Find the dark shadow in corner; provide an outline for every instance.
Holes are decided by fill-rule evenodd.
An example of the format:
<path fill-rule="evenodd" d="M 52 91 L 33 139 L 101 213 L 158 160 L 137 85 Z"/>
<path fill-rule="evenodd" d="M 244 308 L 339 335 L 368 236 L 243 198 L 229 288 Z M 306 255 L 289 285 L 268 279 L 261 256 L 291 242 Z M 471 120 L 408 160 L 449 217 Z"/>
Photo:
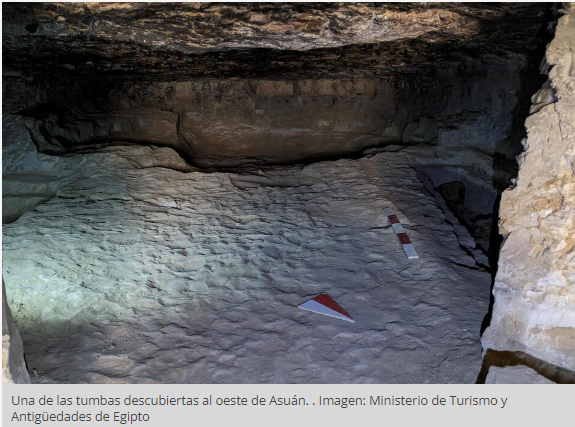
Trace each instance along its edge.
<path fill-rule="evenodd" d="M 490 292 L 490 302 L 488 312 L 483 319 L 480 332 L 481 337 L 490 324 L 493 311 L 494 301 L 493 289 L 498 268 L 499 254 L 504 238 L 499 232 L 499 213 L 502 193 L 513 185 L 514 180 L 518 177 L 519 167 L 516 158 L 524 151 L 522 140 L 527 136 L 525 122 L 530 114 L 531 98 L 543 85 L 547 79 L 547 75 L 541 74 L 540 69 L 541 61 L 544 61 L 546 46 L 554 37 L 555 26 L 559 16 L 554 8 L 548 8 L 544 23 L 553 23 L 553 29 L 546 25 L 542 25 L 536 37 L 539 43 L 535 52 L 519 73 L 520 83 L 520 89 L 517 93 L 517 103 L 512 112 L 512 124 L 509 136 L 496 144 L 493 160 L 493 186 L 498 193 L 494 204 L 493 217 L 488 256 L 492 277 Z"/>

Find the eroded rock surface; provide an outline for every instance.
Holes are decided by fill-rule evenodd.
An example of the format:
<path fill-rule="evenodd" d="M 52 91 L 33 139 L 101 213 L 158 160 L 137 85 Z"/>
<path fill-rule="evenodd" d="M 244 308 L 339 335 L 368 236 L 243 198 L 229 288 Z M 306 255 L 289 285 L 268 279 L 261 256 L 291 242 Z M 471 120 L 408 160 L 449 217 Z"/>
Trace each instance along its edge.
<path fill-rule="evenodd" d="M 423 144 L 438 145 L 440 150 L 469 149 L 491 163 L 494 153 L 504 156 L 516 106 L 520 84 L 517 79 L 522 63 L 518 58 L 504 62 L 496 61 L 488 65 L 481 61 L 472 61 L 417 77 L 397 77 L 385 79 L 365 79 L 352 81 L 336 79 L 279 80 L 259 79 L 209 80 L 201 79 L 185 82 L 138 83 L 131 80 L 89 80 L 58 93 L 45 88 L 38 93 L 44 100 L 20 111 L 26 117 L 35 142 L 43 152 L 55 154 L 92 150 L 108 145 L 140 144 L 172 147 L 191 165 L 202 167 L 238 166 L 253 163 L 288 163 L 361 153 L 363 149 L 391 144 Z M 15 98 L 33 90 L 19 88 Z M 484 178 L 491 186 L 492 172 Z"/>
<path fill-rule="evenodd" d="M 566 14 L 559 20 L 555 38 L 547 49 L 546 60 L 550 67 L 547 88 L 552 87 L 555 92 L 554 97 L 547 97 L 552 102 L 534 109 L 526 124 L 528 136 L 524 142 L 525 150 L 520 159 L 520 169 L 516 187 L 503 193 L 500 214 L 500 231 L 507 237 L 500 254 L 499 267 L 494 289 L 495 303 L 491 325 L 484 335 L 483 343 L 486 348 L 523 351 L 556 365 L 575 370 L 575 71 L 575 8 L 573 4 L 565 4 Z M 534 97 L 536 104 L 540 98 Z"/>
<path fill-rule="evenodd" d="M 366 148 L 394 143 L 437 143 L 441 146 L 473 147 L 488 156 L 516 154 L 508 139 L 522 79 L 541 45 L 540 34 L 546 25 L 550 7 L 540 4 L 269 4 L 40 3 L 4 6 L 3 22 L 4 109 L 30 118 L 36 144 L 45 152 L 62 153 L 110 145 L 137 144 L 173 147 L 192 167 L 229 166 L 253 161 L 283 163 L 359 153 Z"/>
<path fill-rule="evenodd" d="M 3 5 L 3 223 L 16 222 L 4 228 L 5 269 L 11 299 L 38 382 L 473 382 L 480 358 L 477 330 L 486 311 L 488 259 L 477 249 L 490 247 L 493 205 L 514 176 L 529 98 L 541 85 L 533 71 L 541 62 L 551 4 L 327 4 L 45 3 Z M 551 79 L 532 98 L 529 139 L 517 188 L 504 196 L 501 227 L 507 239 L 495 290 L 496 308 L 483 345 L 527 351 L 561 366 L 573 366 L 573 330 L 573 128 L 572 18 L 568 15 L 547 54 Z M 358 319 L 357 325 L 337 325 L 294 309 L 300 301 L 327 289 Z M 422 256 L 415 264 L 406 260 L 380 209 L 387 203 L 394 205 Z M 475 242 L 457 218 L 474 232 Z"/>
<path fill-rule="evenodd" d="M 472 241 L 463 228 L 455 230 L 435 199 L 408 164 L 419 149 L 407 151 L 381 153 L 367 159 L 317 163 L 306 167 L 269 168 L 253 174 L 184 173 L 162 168 L 135 169 L 112 153 L 84 155 L 100 161 L 98 172 L 69 184 L 56 197 L 3 228 L 4 266 L 11 306 L 16 307 L 30 367 L 38 372 L 37 382 L 58 382 L 289 383 L 421 383 L 474 382 L 481 361 L 479 326 L 487 308 L 490 277 L 459 244 Z M 326 290 L 357 320 L 354 325 L 297 309 L 298 304 Z M 393 205 L 419 253 L 421 259 L 408 261 L 382 209 Z"/>
<path fill-rule="evenodd" d="M 302 78 L 378 76 L 417 71 L 424 67 L 468 56 L 487 54 L 502 56 L 511 53 L 523 54 L 537 48 L 536 37 L 549 6 L 541 4 L 463 4 L 457 3 L 399 4 L 347 3 L 315 4 L 122 3 L 41 3 L 3 6 L 3 48 L 4 62 L 15 68 L 60 69 L 63 73 L 80 70 L 147 75 L 169 75 L 186 78 L 202 76 L 217 77 L 256 76 Z"/>
<path fill-rule="evenodd" d="M 5 5 L 3 17 L 3 40 L 4 112 L 23 116 L 40 152 L 62 155 L 132 145 L 150 147 L 131 159 L 142 166 L 162 163 L 181 171 L 294 163 L 361 155 L 363 150 L 391 145 L 434 145 L 437 155 L 421 159 L 422 168 L 436 187 L 455 182 L 466 187 L 460 216 L 486 250 L 489 245 L 493 204 L 514 175 L 526 100 L 540 84 L 531 78 L 533 66 L 539 64 L 552 6 L 544 4 L 230 4 L 44 3 Z M 553 94 L 541 91 L 540 106 Z M 178 162 L 167 148 L 175 151 L 183 160 Z M 34 207 L 41 199 L 25 202 Z M 147 158 L 152 150 L 155 160 Z"/>

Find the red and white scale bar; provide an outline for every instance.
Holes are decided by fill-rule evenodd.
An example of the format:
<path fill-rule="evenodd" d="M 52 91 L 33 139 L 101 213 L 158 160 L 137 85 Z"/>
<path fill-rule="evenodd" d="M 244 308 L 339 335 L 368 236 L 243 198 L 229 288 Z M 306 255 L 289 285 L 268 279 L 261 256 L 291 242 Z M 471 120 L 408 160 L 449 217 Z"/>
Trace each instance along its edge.
<path fill-rule="evenodd" d="M 402 245 L 404 251 L 409 259 L 418 259 L 419 257 L 414 247 L 405 231 L 395 213 L 391 207 L 386 207 L 388 208 L 384 208 L 384 212 L 387 216 L 390 222 L 393 229 Z"/>

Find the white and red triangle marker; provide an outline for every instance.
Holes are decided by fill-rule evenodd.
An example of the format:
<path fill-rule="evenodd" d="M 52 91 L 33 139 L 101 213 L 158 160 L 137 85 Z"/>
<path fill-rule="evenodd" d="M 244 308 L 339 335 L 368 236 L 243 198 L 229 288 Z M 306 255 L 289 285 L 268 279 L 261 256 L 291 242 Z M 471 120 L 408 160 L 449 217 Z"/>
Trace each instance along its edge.
<path fill-rule="evenodd" d="M 355 323 L 354 319 L 334 300 L 326 293 L 322 293 L 298 306 L 298 308 L 305 310 Z"/>

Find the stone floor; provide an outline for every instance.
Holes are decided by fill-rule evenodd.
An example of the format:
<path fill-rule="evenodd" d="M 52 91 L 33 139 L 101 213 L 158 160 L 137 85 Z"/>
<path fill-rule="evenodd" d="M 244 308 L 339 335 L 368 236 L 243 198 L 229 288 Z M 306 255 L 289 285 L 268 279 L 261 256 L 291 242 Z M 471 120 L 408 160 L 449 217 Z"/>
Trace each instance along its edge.
<path fill-rule="evenodd" d="M 161 168 L 138 169 L 111 154 L 95 154 L 101 166 L 63 186 L 57 196 L 3 228 L 3 272 L 14 317 L 21 332 L 33 383 L 474 383 L 481 364 L 480 324 L 488 309 L 490 276 L 474 259 L 473 241 L 421 176 L 409 164 L 424 150 L 416 147 L 394 152 L 382 152 L 369 158 L 323 162 L 305 166 L 279 167 L 243 174 L 182 172 Z M 356 319 L 354 324 L 297 309 L 299 304 L 321 292 L 327 292 Z M 408 261 L 384 213 L 383 207 L 393 206 L 421 258 Z"/>

